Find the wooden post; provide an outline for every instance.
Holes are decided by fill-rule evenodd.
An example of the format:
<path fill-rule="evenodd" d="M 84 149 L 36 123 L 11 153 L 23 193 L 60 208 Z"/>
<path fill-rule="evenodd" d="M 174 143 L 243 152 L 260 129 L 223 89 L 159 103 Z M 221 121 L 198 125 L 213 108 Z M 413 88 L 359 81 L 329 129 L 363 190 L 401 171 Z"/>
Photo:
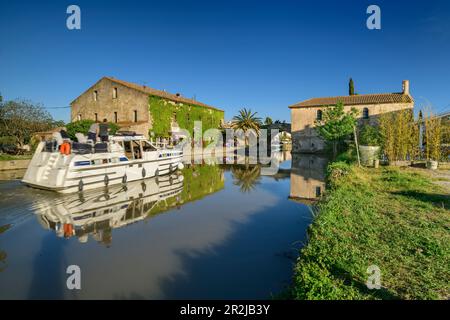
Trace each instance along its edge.
<path fill-rule="evenodd" d="M 353 126 L 354 136 L 355 143 L 356 147 L 358 163 L 358 166 L 361 167 L 361 165 L 359 153 L 359 149 L 357 137 L 356 130 L 356 126 Z"/>

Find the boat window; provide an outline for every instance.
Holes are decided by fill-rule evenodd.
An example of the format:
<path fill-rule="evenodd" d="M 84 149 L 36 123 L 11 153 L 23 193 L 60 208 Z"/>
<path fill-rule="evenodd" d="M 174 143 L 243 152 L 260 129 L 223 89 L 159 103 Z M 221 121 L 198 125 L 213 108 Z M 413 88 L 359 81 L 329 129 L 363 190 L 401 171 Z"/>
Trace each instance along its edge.
<path fill-rule="evenodd" d="M 154 151 L 158 150 L 148 142 L 146 141 L 142 141 L 142 145 L 144 153 L 145 152 Z"/>
<path fill-rule="evenodd" d="M 131 141 L 124 141 L 123 144 L 124 144 L 124 148 L 125 154 L 128 159 L 132 159 L 133 157 L 131 143 Z"/>
<path fill-rule="evenodd" d="M 132 146 L 134 155 L 134 159 L 141 159 L 142 157 L 142 155 L 140 141 L 132 141 Z"/>

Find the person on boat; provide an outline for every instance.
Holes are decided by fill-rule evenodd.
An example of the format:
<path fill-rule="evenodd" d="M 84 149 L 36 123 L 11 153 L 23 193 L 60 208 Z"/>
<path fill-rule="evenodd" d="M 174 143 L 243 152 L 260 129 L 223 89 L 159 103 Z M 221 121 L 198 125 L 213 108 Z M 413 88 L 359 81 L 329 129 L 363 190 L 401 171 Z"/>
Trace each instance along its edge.
<path fill-rule="evenodd" d="M 107 119 L 103 119 L 103 122 L 99 124 L 99 135 L 101 139 L 102 142 L 108 142 L 109 138 L 109 125 L 107 121 Z"/>
<path fill-rule="evenodd" d="M 70 142 L 71 142 L 70 138 L 67 132 L 67 128 L 65 127 L 63 127 L 59 132 L 59 137 L 61 140 L 60 139 L 59 149 L 61 154 L 68 155 L 71 153 L 71 146 Z"/>
<path fill-rule="evenodd" d="M 99 122 L 97 121 L 92 124 L 91 125 L 88 132 L 88 140 L 92 140 L 94 144 L 95 143 L 97 139 L 97 135 L 99 134 Z"/>
<path fill-rule="evenodd" d="M 64 140 L 70 140 L 70 138 L 67 132 L 67 128 L 66 127 L 62 127 L 60 131 L 61 137 Z"/>

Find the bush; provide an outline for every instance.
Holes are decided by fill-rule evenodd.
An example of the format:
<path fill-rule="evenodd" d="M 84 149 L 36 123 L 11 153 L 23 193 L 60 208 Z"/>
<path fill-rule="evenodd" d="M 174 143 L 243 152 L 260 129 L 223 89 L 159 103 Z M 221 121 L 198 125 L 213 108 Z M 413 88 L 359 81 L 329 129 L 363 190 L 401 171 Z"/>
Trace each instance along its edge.
<path fill-rule="evenodd" d="M 16 138 L 12 136 L 1 136 L 0 139 L 0 145 L 15 145 L 17 142 Z"/>
<path fill-rule="evenodd" d="M 358 144 L 368 146 L 380 146 L 382 143 L 382 137 L 378 128 L 373 127 L 375 126 L 368 125 L 364 125 L 360 131 Z"/>
<path fill-rule="evenodd" d="M 76 140 L 75 134 L 77 133 L 81 133 L 85 135 L 87 135 L 88 132 L 90 127 L 95 121 L 86 119 L 87 120 L 83 120 L 72 122 L 66 125 L 68 135 L 72 140 Z M 112 135 L 113 135 L 118 131 L 120 127 L 118 125 L 113 123 L 109 123 L 110 133 Z"/>
<path fill-rule="evenodd" d="M 356 162 L 357 158 L 356 150 L 354 146 L 355 145 L 350 145 L 347 150 L 341 153 L 337 156 L 335 161 L 338 162 L 344 162 L 350 164 Z"/>
<path fill-rule="evenodd" d="M 332 188 L 336 185 L 337 181 L 341 179 L 343 177 L 348 175 L 351 171 L 351 165 L 345 162 L 344 162 L 338 161 L 340 162 L 334 162 L 330 163 L 327 167 L 327 182 L 329 187 Z"/>

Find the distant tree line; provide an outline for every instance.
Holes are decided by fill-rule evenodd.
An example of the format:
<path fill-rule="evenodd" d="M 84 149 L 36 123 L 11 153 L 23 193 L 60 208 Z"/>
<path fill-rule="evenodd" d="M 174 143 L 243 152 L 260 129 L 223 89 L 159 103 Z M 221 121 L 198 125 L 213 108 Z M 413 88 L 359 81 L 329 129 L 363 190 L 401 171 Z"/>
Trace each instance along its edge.
<path fill-rule="evenodd" d="M 55 121 L 48 111 L 40 104 L 37 104 L 30 101 L 21 99 L 6 101 L 5 102 L 0 94 L 0 144 L 4 144 L 7 143 L 16 145 L 21 148 L 25 145 L 29 144 L 34 134 L 37 132 L 47 131 L 53 128 L 65 125 L 63 121 Z"/>

